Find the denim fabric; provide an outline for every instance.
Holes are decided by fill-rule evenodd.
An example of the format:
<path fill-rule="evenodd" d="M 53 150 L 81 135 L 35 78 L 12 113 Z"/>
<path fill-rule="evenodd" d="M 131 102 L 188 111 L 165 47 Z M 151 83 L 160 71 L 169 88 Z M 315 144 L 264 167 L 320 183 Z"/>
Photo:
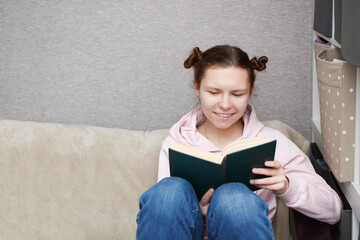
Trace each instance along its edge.
<path fill-rule="evenodd" d="M 165 178 L 147 191 L 140 197 L 140 210 L 137 217 L 137 222 L 138 226 L 136 239 L 142 240 L 145 239 L 157 240 L 168 239 L 180 240 L 187 239 L 201 239 L 203 235 L 203 219 L 195 193 L 190 183 L 183 179 L 179 178 Z"/>
<path fill-rule="evenodd" d="M 157 240 L 168 239 L 203 239 L 203 219 L 195 193 L 190 183 L 183 179 L 171 177 L 164 179 L 145 192 L 140 198 L 140 210 L 137 217 L 137 222 L 138 226 L 136 239 L 140 240 L 147 239 Z M 267 215 L 268 211 L 268 205 L 245 186 L 239 183 L 229 183 L 223 185 L 217 189 L 211 199 L 207 216 L 206 224 L 208 239 L 224 239 L 228 240 L 235 239 L 274 239 L 273 231 L 271 222 Z"/>
<path fill-rule="evenodd" d="M 268 216 L 268 204 L 260 198 L 244 185 L 240 183 L 229 183 L 221 186 L 215 191 L 211 199 L 207 215 L 207 234 L 209 240 L 216 239 L 255 239 L 259 240 L 266 239 L 274 239 L 274 235 L 271 222 Z"/>

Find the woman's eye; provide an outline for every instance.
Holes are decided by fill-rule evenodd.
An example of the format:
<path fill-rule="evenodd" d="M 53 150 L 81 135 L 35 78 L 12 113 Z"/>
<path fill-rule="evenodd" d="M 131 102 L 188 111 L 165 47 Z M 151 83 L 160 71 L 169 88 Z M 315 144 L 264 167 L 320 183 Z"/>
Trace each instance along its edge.
<path fill-rule="evenodd" d="M 236 93 L 232 94 L 237 97 L 239 97 L 243 95 L 244 94 L 234 94 Z"/>
<path fill-rule="evenodd" d="M 217 94 L 217 92 L 211 91 L 208 92 L 213 95 Z"/>

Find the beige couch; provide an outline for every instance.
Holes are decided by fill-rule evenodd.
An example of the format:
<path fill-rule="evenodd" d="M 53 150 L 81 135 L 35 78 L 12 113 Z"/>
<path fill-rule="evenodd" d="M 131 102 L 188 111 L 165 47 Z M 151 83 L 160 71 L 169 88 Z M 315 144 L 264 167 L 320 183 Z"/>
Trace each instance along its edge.
<path fill-rule="evenodd" d="M 158 154 L 162 141 L 168 133 L 167 129 L 151 131 L 139 131 L 105 128 L 90 126 L 80 126 L 5 120 L 0 120 L 0 239 L 28 239 L 64 239 L 68 240 L 75 239 L 135 239 L 136 227 L 136 216 L 138 209 L 138 197 L 156 182 Z M 280 204 L 279 210 L 274 222 L 277 239 L 290 239 L 288 209 Z M 290 127 L 278 121 L 272 121 L 265 124 L 281 131 L 291 138 L 303 151 L 307 150 L 310 143 Z"/>

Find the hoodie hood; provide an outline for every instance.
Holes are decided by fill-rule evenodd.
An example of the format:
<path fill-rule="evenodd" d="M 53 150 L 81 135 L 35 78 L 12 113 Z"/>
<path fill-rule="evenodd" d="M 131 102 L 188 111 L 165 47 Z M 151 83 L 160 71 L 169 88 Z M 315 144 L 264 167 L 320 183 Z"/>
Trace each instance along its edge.
<path fill-rule="evenodd" d="M 200 107 L 190 112 L 181 118 L 180 121 L 173 125 L 173 126 L 170 130 L 170 136 L 174 141 L 213 152 L 222 151 L 220 149 L 210 142 L 207 138 L 197 131 L 197 126 L 206 120 L 202 112 Z M 245 113 L 242 118 L 244 123 L 244 127 L 243 134 L 238 140 L 256 137 L 259 133 L 265 126 L 258 120 L 256 113 L 254 109 L 251 105 L 248 105 Z"/>
<path fill-rule="evenodd" d="M 249 104 L 245 113 L 242 118 L 244 123 L 244 127 L 243 136 L 240 138 L 243 139 L 252 138 L 258 136 L 259 134 L 263 129 L 265 127 L 263 123 L 258 120 L 256 112 L 253 106 Z"/>

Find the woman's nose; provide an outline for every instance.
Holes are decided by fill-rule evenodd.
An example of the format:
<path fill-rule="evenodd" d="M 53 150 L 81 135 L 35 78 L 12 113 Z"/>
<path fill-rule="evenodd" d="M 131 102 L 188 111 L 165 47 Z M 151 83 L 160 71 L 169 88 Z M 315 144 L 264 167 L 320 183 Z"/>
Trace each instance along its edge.
<path fill-rule="evenodd" d="M 224 109 L 228 109 L 231 108 L 231 102 L 229 96 L 224 95 L 224 97 L 223 95 L 219 103 L 220 108 Z"/>

